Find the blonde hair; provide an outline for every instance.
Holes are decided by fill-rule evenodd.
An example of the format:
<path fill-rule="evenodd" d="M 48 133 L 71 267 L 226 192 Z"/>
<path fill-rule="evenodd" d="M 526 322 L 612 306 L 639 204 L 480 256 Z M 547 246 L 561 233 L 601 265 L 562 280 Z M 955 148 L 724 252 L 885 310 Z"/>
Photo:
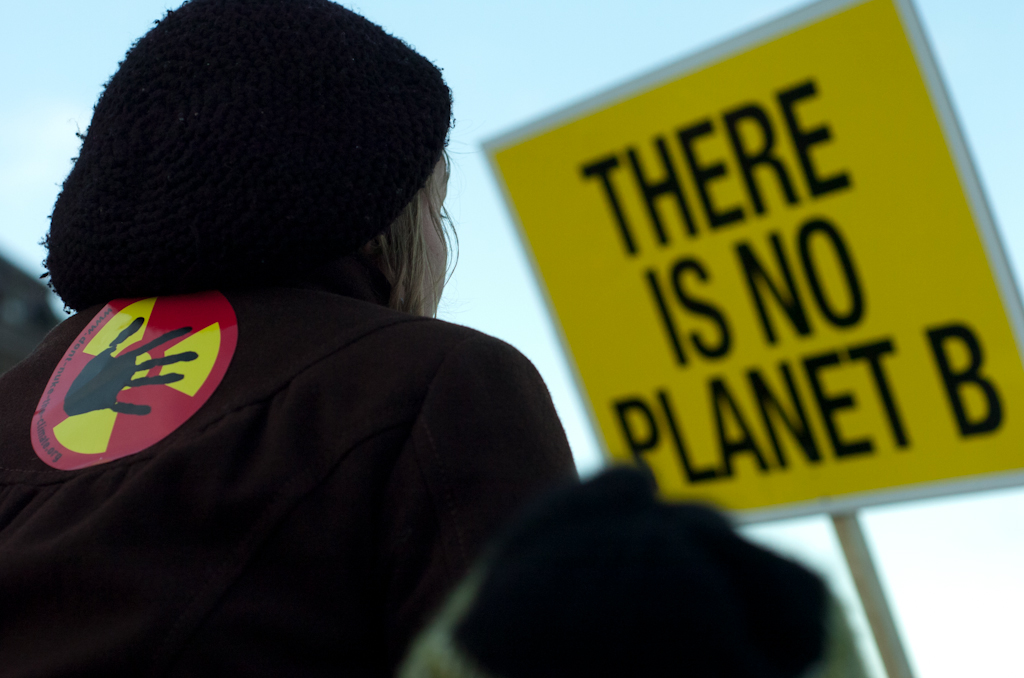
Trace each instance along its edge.
<path fill-rule="evenodd" d="M 387 229 L 366 244 L 362 250 L 374 261 L 391 284 L 391 293 L 388 306 L 393 309 L 418 315 L 434 317 L 450 269 L 452 245 L 457 241 L 449 216 L 443 205 L 443 193 L 448 179 L 450 165 L 447 153 L 443 153 L 444 173 L 433 172 L 427 181 Z M 421 220 L 425 215 L 443 247 L 444 263 L 436 270 L 428 255 L 428 246 Z"/>

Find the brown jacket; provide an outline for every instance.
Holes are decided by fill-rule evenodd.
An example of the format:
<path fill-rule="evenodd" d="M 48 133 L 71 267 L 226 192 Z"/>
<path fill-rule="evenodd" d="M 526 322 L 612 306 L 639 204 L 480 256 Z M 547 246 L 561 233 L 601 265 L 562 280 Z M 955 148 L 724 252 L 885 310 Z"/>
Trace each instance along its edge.
<path fill-rule="evenodd" d="M 543 382 L 529 361 L 508 345 L 467 328 L 390 311 L 379 304 L 384 294 L 375 272 L 351 260 L 310 285 L 225 294 L 235 309 L 239 330 L 237 350 L 222 384 L 200 411 L 164 440 L 140 453 L 80 471 L 58 471 L 35 455 L 28 436 L 34 409 L 55 366 L 98 307 L 73 316 L 50 333 L 32 356 L 0 378 L 0 672 L 3 676 L 138 675 L 389 676 L 411 638 L 506 517 L 538 490 L 576 478 L 568 445 Z"/>

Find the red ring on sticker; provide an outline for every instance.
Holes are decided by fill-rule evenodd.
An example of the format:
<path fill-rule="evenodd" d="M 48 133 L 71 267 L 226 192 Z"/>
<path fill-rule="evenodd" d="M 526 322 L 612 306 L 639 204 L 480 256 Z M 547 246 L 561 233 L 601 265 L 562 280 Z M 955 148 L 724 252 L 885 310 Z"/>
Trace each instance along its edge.
<path fill-rule="evenodd" d="M 115 300 L 106 305 L 76 338 L 53 372 L 36 409 L 30 430 L 34 452 L 49 466 L 63 470 L 75 470 L 129 456 L 150 447 L 176 430 L 201 408 L 219 386 L 232 360 L 237 343 L 237 320 L 232 306 L 221 293 L 213 291 L 187 295 Z"/>

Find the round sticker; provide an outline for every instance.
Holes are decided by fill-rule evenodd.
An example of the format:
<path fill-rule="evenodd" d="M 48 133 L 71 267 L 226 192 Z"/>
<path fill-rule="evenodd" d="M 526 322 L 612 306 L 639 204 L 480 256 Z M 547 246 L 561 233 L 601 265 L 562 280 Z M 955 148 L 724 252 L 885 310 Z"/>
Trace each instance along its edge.
<path fill-rule="evenodd" d="M 75 470 L 135 454 L 157 443 L 182 425 L 207 401 L 220 383 L 232 359 L 237 341 L 237 322 L 233 308 L 220 292 L 206 292 L 197 294 L 111 301 L 97 314 L 68 349 L 52 375 L 36 409 L 30 432 L 35 453 L 47 464 L 60 470 Z"/>

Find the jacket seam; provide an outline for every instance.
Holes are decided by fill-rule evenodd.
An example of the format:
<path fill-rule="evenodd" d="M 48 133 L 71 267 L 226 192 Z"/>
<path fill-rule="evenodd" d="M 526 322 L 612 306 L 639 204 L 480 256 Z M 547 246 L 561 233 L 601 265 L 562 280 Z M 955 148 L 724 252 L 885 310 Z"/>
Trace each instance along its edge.
<path fill-rule="evenodd" d="M 298 379 L 322 363 L 334 357 L 341 351 L 348 348 L 378 332 L 399 324 L 426 320 L 422 318 L 403 318 L 393 322 L 373 329 L 364 334 L 360 335 L 349 342 L 338 346 L 298 370 L 276 388 L 260 399 L 239 405 L 206 424 L 195 432 L 200 435 L 206 432 L 227 417 L 250 407 L 262 405 L 272 400 L 280 393 L 286 390 Z M 367 439 L 377 433 L 368 434 Z M 387 430 L 391 424 L 380 430 Z"/>
<path fill-rule="evenodd" d="M 468 560 L 459 515 L 453 493 L 446 462 L 432 434 L 423 409 L 436 379 L 454 353 L 466 344 L 479 339 L 477 335 L 469 335 L 452 345 L 446 352 L 428 382 L 425 394 L 420 404 L 420 408 L 413 420 L 415 427 L 415 422 L 421 422 L 430 448 L 433 453 L 432 457 L 438 468 L 442 486 L 441 491 L 443 495 L 440 500 L 447 508 L 453 522 L 456 541 L 462 565 L 466 565 Z"/>
<path fill-rule="evenodd" d="M 348 451 L 366 443 L 370 440 L 394 429 L 402 428 L 408 423 L 404 421 L 390 424 L 361 438 L 317 472 L 316 468 L 307 466 L 303 475 L 313 481 L 304 493 L 296 495 L 292 507 L 284 511 L 276 522 L 268 518 L 273 508 L 286 497 L 289 488 L 303 479 L 303 476 L 293 477 L 274 493 L 274 497 L 262 514 L 259 520 L 262 536 L 248 541 L 235 551 L 239 556 L 239 562 L 232 568 L 230 559 L 221 561 L 220 565 L 204 578 L 202 590 L 193 596 L 172 627 L 164 635 L 160 651 L 155 657 L 166 661 L 165 673 L 173 668 L 172 665 L 187 645 L 190 639 L 223 596 L 228 591 L 248 565 L 252 556 L 278 524 L 287 519 L 288 513 L 319 487 L 346 457 Z M 181 637 L 175 650 L 169 646 L 175 642 L 174 636 L 182 626 L 188 623 L 186 619 L 190 611 L 199 606 L 199 602 L 206 591 L 216 579 L 218 572 L 226 572 L 222 589 L 219 594 L 194 621 L 194 628 Z M 153 675 L 160 674 L 161 662 L 153 661 Z M 266 520 L 275 524 L 263 525 Z"/>
<path fill-rule="evenodd" d="M 459 515 L 452 490 L 452 484 L 448 476 L 447 465 L 441 456 L 428 424 L 423 419 L 423 428 L 439 470 L 444 486 L 443 491 L 448 510 L 453 521 L 456 540 L 463 565 L 465 565 L 468 559 L 462 533 Z"/>
<path fill-rule="evenodd" d="M 424 322 L 427 318 L 409 317 L 396 320 L 372 329 L 335 348 L 299 369 L 276 388 L 260 399 L 237 405 L 196 430 L 196 435 L 202 435 L 211 428 L 221 423 L 224 419 L 250 407 L 259 406 L 271 400 L 287 388 L 297 379 L 323 362 L 332 358 L 338 353 L 379 332 L 397 325 L 412 322 Z M 50 485 L 59 484 L 91 475 L 90 471 L 98 473 L 110 468 L 110 463 L 125 468 L 149 461 L 154 455 L 139 456 L 152 449 L 148 448 L 135 454 L 92 467 L 84 473 L 72 474 L 73 472 L 19 469 L 0 467 L 0 471 L 27 475 L 42 476 L 53 474 L 53 478 L 45 480 L 42 484 Z M 25 485 L 30 483 L 15 480 L 9 481 L 0 479 L 0 486 Z M 437 372 L 447 359 L 451 348 L 431 378 L 428 384 L 433 382 Z M 454 348 L 474 337 L 468 337 L 455 344 Z"/>
<path fill-rule="evenodd" d="M 201 608 L 200 601 L 212 586 L 219 574 L 223 573 L 226 587 L 232 583 L 244 568 L 245 554 L 254 551 L 262 540 L 253 536 L 236 550 L 242 561 L 235 568 L 235 573 L 230 575 L 231 565 L 230 560 L 224 560 L 204 577 L 203 584 L 199 591 L 193 595 L 173 625 L 164 636 L 158 651 L 154 656 L 153 665 L 153 675 L 159 675 L 160 667 L 176 653 L 172 646 L 175 640 L 174 636 L 188 623 L 187 619 L 197 608 Z M 266 527 L 264 523 L 269 522 L 273 510 L 286 496 L 289 489 L 303 479 L 301 475 L 288 481 L 274 493 L 273 499 L 263 511 L 257 523 L 259 532 L 262 533 Z M 198 629 L 209 610 L 200 614 L 194 623 Z M 187 632 L 179 643 L 182 648 L 192 632 Z"/>

